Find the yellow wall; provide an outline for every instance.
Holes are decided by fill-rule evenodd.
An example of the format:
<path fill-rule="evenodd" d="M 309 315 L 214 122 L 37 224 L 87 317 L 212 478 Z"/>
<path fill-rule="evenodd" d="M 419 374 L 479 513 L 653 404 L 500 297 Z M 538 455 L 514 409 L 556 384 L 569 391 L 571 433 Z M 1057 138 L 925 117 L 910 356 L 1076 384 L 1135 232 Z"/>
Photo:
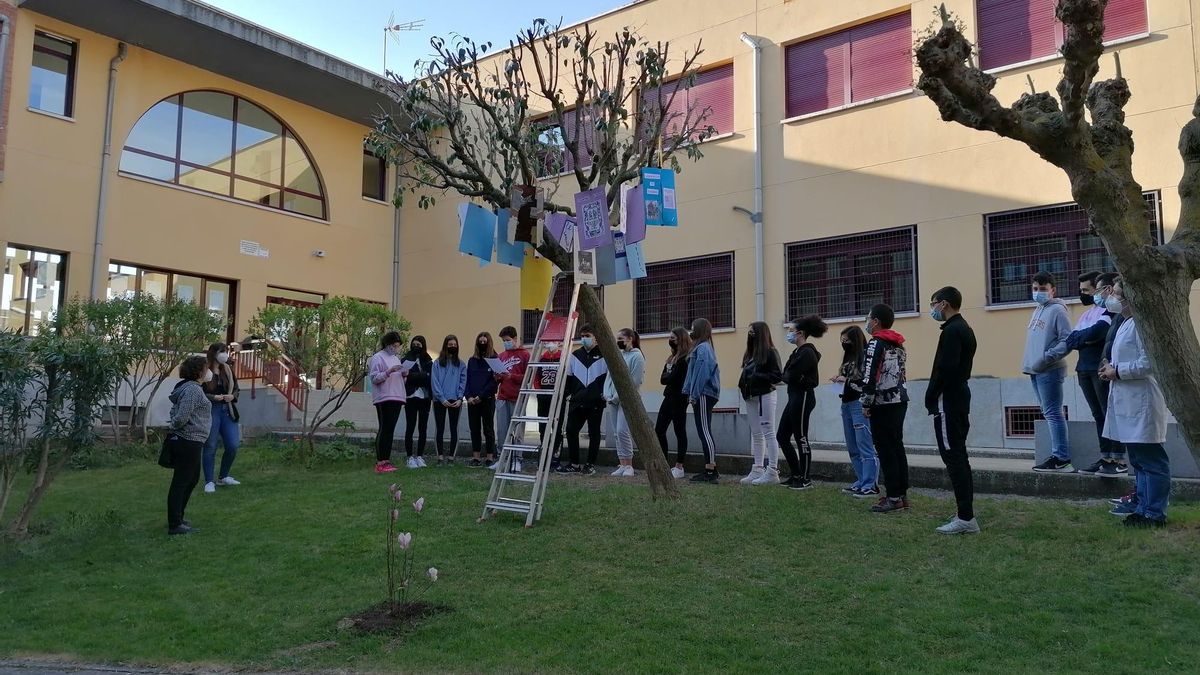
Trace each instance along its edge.
<path fill-rule="evenodd" d="M 941 122 L 935 106 L 918 93 L 795 122 L 780 123 L 784 117 L 783 44 L 891 12 L 906 5 L 896 0 L 853 0 L 836 4 L 791 0 L 730 0 L 721 4 L 696 0 L 648 0 L 592 22 L 600 36 L 626 25 L 638 26 L 650 41 L 668 40 L 678 52 L 703 40 L 703 63 L 734 62 L 735 135 L 705 144 L 699 164 L 686 163 L 677 179 L 681 228 L 652 228 L 645 248 L 648 262 L 735 250 L 734 293 L 737 333 L 718 335 L 715 341 L 727 387 L 735 386 L 745 327 L 755 319 L 753 230 L 746 218 L 730 209 L 753 205 L 753 54 L 738 38 L 743 31 L 763 38 L 763 138 L 765 165 L 765 235 L 766 321 L 777 327 L 785 320 L 785 244 L 812 239 L 916 224 L 919 307 L 940 286 L 955 285 L 965 294 L 964 311 L 979 337 L 978 375 L 1018 376 L 1028 307 L 988 309 L 983 214 L 1072 201 L 1065 175 L 1015 142 Z M 405 209 L 402 239 L 402 310 L 434 344 L 447 331 L 465 336 L 519 322 L 518 271 L 494 265 L 480 271 L 476 260 L 457 255 L 456 195 L 445 195 L 434 210 Z M 1173 233 L 1180 204 L 1175 186 L 1183 168 L 1174 144 L 1197 95 L 1195 40 L 1188 0 L 1154 0 L 1148 4 L 1151 37 L 1121 46 L 1123 71 L 1135 93 L 1126 111 L 1137 142 L 1134 169 L 1146 190 L 1161 190 L 1166 235 Z M 937 324 L 924 315 L 898 320 L 896 328 L 910 338 L 910 378 L 927 376 L 938 333 Z M 1062 60 L 1002 73 L 995 93 L 1008 103 L 1027 90 L 1026 74 L 1043 90 L 1054 90 Z M 627 283 L 605 289 L 606 308 L 614 327 L 633 324 L 633 284 Z M 910 6 L 915 32 L 932 22 L 937 1 L 919 0 Z M 974 0 L 947 0 L 946 5 L 974 28 Z M 644 344 L 653 371 L 666 350 L 665 339 Z M 838 322 L 817 346 L 836 359 Z M 574 179 L 563 181 L 557 200 L 570 202 Z M 1104 56 L 1100 78 L 1112 75 L 1113 58 Z M 1064 295 L 1075 296 L 1074 279 L 1064 281 Z M 782 343 L 782 328 L 775 330 L 776 343 Z"/>
<path fill-rule="evenodd" d="M 128 58 L 120 65 L 115 109 L 106 239 L 101 275 L 106 274 L 108 260 L 231 279 L 238 281 L 237 330 L 238 335 L 267 294 L 267 285 L 388 302 L 391 296 L 392 208 L 361 198 L 362 143 L 367 127 L 130 45 Z M 15 57 L 5 179 L 0 185 L 0 241 L 69 252 L 68 295 L 87 296 L 89 289 L 109 61 L 117 52 L 117 41 L 26 11 L 19 12 L 13 36 Z M 325 222 L 117 174 L 120 152 L 129 131 L 142 114 L 161 99 L 191 89 L 216 89 L 245 97 L 280 117 L 304 141 L 323 179 L 330 219 Z M 79 43 L 73 122 L 26 110 L 34 27 L 77 39 Z M 240 240 L 256 241 L 271 252 L 267 259 L 239 254 Z M 324 259 L 311 255 L 317 248 L 328 252 Z"/>

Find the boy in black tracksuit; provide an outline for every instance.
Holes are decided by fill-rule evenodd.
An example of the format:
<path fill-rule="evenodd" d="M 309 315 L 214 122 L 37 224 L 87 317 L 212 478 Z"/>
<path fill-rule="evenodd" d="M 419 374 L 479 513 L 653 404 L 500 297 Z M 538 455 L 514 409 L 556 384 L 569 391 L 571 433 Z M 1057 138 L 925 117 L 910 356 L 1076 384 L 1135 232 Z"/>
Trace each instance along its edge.
<path fill-rule="evenodd" d="M 603 414 L 607 406 L 603 396 L 603 390 L 608 371 L 591 329 L 585 326 L 581 331 L 581 347 L 573 352 L 570 359 L 566 392 L 570 395 L 566 430 L 569 454 L 569 462 L 559 464 L 558 473 L 581 473 L 588 475 L 595 473 L 594 465 L 597 459 L 600 445 Z M 586 422 L 588 427 L 589 439 L 588 462 L 581 468 L 577 467 L 580 452 L 579 434 Z"/>
<path fill-rule="evenodd" d="M 980 530 L 973 511 L 973 484 L 966 444 L 970 426 L 969 420 L 971 393 L 968 384 L 971 375 L 977 344 L 974 332 L 959 312 L 962 300 L 961 293 L 953 287 L 945 287 L 936 292 L 931 298 L 931 318 L 943 322 L 925 400 L 927 412 L 934 417 L 935 437 L 955 495 L 958 514 L 946 524 L 936 529 L 942 534 L 976 533 Z"/>
<path fill-rule="evenodd" d="M 883 475 L 886 494 L 871 509 L 877 513 L 889 513 L 909 509 L 906 493 L 909 486 L 908 466 L 903 437 L 903 426 L 909 400 L 906 385 L 906 365 L 907 353 L 904 347 L 904 336 L 890 329 L 894 322 L 894 312 L 887 304 L 878 304 L 873 307 L 866 323 L 866 331 L 871 337 L 867 347 L 861 400 L 864 416 L 869 420 Z"/>

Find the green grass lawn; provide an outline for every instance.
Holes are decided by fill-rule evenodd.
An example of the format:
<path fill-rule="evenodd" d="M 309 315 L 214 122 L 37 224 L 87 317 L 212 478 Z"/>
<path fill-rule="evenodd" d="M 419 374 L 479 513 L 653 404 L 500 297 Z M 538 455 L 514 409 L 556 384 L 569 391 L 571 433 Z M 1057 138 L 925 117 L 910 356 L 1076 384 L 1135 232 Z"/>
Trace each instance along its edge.
<path fill-rule="evenodd" d="M 679 503 L 652 503 L 644 485 L 618 484 L 611 478 L 553 480 L 542 523 L 527 531 L 512 514 L 476 524 L 490 473 L 462 468 L 399 472 L 391 478 L 372 475 L 367 462 L 345 462 L 312 470 L 285 465 L 270 450 L 247 448 L 235 473 L 245 485 L 193 496 L 188 518 L 203 531 L 194 536 L 167 538 L 163 511 L 169 473 L 147 461 L 129 467 L 71 472 L 53 490 L 28 542 L 0 544 L 0 656 L 63 655 L 80 660 L 243 668 L 426 672 L 744 672 L 755 671 L 897 673 L 1196 672 L 1200 656 L 1200 507 L 1176 506 L 1166 531 L 1126 531 L 1098 504 L 983 498 L 978 506 L 983 535 L 949 539 L 931 531 L 953 513 L 947 497 L 917 495 L 912 512 L 880 517 L 828 484 L 800 494 L 777 488 L 685 485 Z M 382 599 L 386 484 L 401 482 L 407 497 L 426 496 L 427 508 L 419 518 L 406 509 L 421 567 L 437 566 L 442 577 L 425 599 L 453 607 L 400 638 L 339 633 L 337 621 Z"/>

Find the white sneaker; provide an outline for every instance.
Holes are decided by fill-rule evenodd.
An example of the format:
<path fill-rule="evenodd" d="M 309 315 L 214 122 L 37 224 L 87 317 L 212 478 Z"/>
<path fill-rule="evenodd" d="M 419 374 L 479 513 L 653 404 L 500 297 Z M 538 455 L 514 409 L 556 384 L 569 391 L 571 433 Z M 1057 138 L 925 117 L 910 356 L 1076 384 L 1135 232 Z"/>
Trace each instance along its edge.
<path fill-rule="evenodd" d="M 242 484 L 231 476 L 228 476 L 222 479 L 219 479 L 218 484 L 224 486 L 236 486 Z"/>
<path fill-rule="evenodd" d="M 512 462 L 512 473 L 523 473 L 523 465 L 522 461 L 518 459 L 514 459 Z"/>
<path fill-rule="evenodd" d="M 779 484 L 780 481 L 778 469 L 772 468 L 765 468 L 763 472 L 759 477 L 752 481 L 751 485 L 770 485 Z"/>
<path fill-rule="evenodd" d="M 426 468 L 427 465 L 423 457 L 416 457 L 416 463 L 418 468 Z"/>
<path fill-rule="evenodd" d="M 488 469 L 492 471 L 496 471 L 500 468 L 500 464 L 498 460 L 488 466 Z"/>
<path fill-rule="evenodd" d="M 764 474 L 764 467 L 755 466 L 749 473 L 738 482 L 745 485 L 751 484 Z"/>
<path fill-rule="evenodd" d="M 612 471 L 609 475 L 616 477 L 620 477 L 625 475 L 625 465 L 619 465 L 616 470 Z"/>
<path fill-rule="evenodd" d="M 420 468 L 418 464 L 415 457 L 409 457 L 406 462 L 406 467 L 409 469 L 413 469 Z"/>
<path fill-rule="evenodd" d="M 622 475 L 625 477 L 632 477 L 636 475 L 636 473 L 632 465 L 628 465 L 624 467 L 624 471 Z"/>
<path fill-rule="evenodd" d="M 677 467 L 673 467 L 671 470 L 671 475 L 676 479 L 681 479 L 685 477 L 685 473 L 684 469 Z"/>
<path fill-rule="evenodd" d="M 956 516 L 945 525 L 936 528 L 939 533 L 950 535 L 959 534 L 972 534 L 980 532 L 980 527 L 976 519 L 965 521 Z"/>
<path fill-rule="evenodd" d="M 216 484 L 213 482 L 207 482 L 204 487 L 204 493 L 215 493 L 216 489 Z"/>

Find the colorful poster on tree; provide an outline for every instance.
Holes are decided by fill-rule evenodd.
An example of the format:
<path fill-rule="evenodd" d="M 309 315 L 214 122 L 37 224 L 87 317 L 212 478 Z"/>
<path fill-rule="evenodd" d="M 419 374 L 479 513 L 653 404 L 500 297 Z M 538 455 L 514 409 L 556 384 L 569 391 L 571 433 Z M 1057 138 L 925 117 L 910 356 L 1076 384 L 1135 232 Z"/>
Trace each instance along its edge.
<path fill-rule="evenodd" d="M 485 262 L 490 262 L 495 244 L 496 217 L 494 213 L 476 204 L 470 203 L 465 203 L 459 205 L 460 232 L 459 252 L 476 257 Z"/>
<path fill-rule="evenodd" d="M 553 267 L 549 260 L 536 255 L 535 251 L 531 248 L 527 248 L 525 252 L 525 263 L 521 269 L 520 284 L 520 300 L 522 309 L 543 310 L 550 290 L 553 274 Z"/>
<path fill-rule="evenodd" d="M 576 222 L 578 246 L 579 250 L 591 250 L 611 243 L 611 229 L 609 225 L 607 200 L 604 186 L 601 186 L 575 194 L 576 214 Z"/>
<path fill-rule="evenodd" d="M 496 262 L 514 267 L 521 268 L 524 263 L 526 244 L 521 242 L 513 243 L 512 238 L 512 228 L 513 222 L 507 209 L 503 209 L 498 212 L 496 220 L 495 234 Z"/>
<path fill-rule="evenodd" d="M 645 224 L 649 226 L 674 226 L 678 224 L 676 208 L 675 189 L 675 173 L 669 169 L 651 168 L 642 169 L 642 185 L 644 208 Z"/>
<path fill-rule="evenodd" d="M 556 212 L 547 215 L 546 220 L 546 227 L 550 234 L 568 254 L 574 252 L 575 233 L 575 219 L 560 212 Z"/>
<path fill-rule="evenodd" d="M 642 186 L 636 186 L 623 191 L 624 216 L 623 223 L 623 231 L 626 246 L 643 241 L 646 237 L 645 206 Z"/>
<path fill-rule="evenodd" d="M 627 243 L 618 232 L 614 237 L 614 282 L 618 283 L 635 279 L 643 278 L 647 276 L 644 256 L 642 252 L 642 242 Z"/>

